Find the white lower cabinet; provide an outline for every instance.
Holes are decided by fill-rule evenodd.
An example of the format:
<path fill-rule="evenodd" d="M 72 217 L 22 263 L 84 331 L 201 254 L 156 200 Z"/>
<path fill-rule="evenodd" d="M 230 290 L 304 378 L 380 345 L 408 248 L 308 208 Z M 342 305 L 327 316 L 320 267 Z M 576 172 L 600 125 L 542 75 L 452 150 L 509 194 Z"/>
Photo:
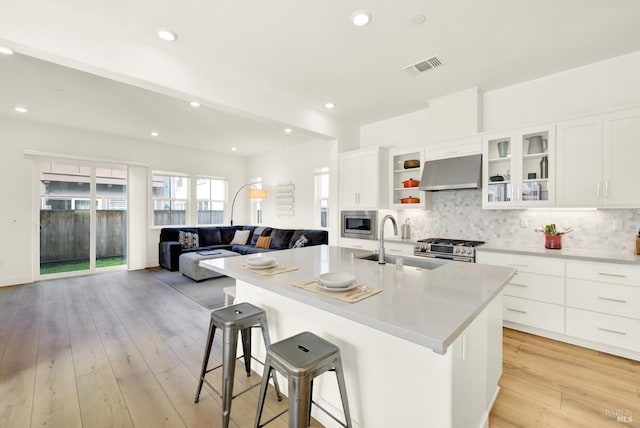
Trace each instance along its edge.
<path fill-rule="evenodd" d="M 572 308 L 567 308 L 566 313 L 567 330 L 565 334 L 589 341 L 624 349 L 640 353 L 640 321 L 617 316 Z M 613 350 L 612 353 L 618 353 Z"/>
<path fill-rule="evenodd" d="M 387 255 L 402 256 L 413 256 L 415 242 L 404 243 L 398 242 L 393 242 L 385 241 L 385 252 Z"/>
<path fill-rule="evenodd" d="M 518 272 L 503 291 L 503 317 L 506 326 L 591 348 L 633 359 L 640 360 L 640 265 L 584 261 L 557 258 L 479 251 L 476 262 L 517 268 Z"/>
<path fill-rule="evenodd" d="M 564 333 L 564 306 L 503 295 L 503 319 L 507 321 L 533 327 L 558 333 Z"/>
<path fill-rule="evenodd" d="M 362 250 L 374 251 L 377 250 L 378 244 L 378 240 L 370 240 L 347 238 L 342 238 L 342 236 L 339 240 L 339 245 L 340 247 L 357 249 Z"/>

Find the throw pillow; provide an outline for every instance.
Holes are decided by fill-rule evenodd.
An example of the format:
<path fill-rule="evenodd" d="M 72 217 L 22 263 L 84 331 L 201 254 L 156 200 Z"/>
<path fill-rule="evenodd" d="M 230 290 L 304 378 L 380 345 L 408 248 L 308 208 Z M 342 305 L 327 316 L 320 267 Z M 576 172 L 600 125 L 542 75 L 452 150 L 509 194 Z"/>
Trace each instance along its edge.
<path fill-rule="evenodd" d="M 260 236 L 261 237 L 265 229 L 265 227 L 256 227 L 252 236 L 250 244 L 255 246 L 258 240 Z"/>
<path fill-rule="evenodd" d="M 256 243 L 255 246 L 257 248 L 263 248 L 268 249 L 270 244 L 271 238 L 270 236 L 262 236 L 258 238 Z"/>
<path fill-rule="evenodd" d="M 179 234 L 179 242 L 183 248 L 195 248 L 199 247 L 199 238 L 197 234 L 188 232 L 180 231 Z"/>
<path fill-rule="evenodd" d="M 235 233 L 230 245 L 245 245 L 247 242 L 252 231 L 248 230 L 237 230 Z"/>
<path fill-rule="evenodd" d="M 301 235 L 295 242 L 292 248 L 299 248 L 304 247 L 308 242 L 309 244 L 309 239 L 304 235 Z"/>

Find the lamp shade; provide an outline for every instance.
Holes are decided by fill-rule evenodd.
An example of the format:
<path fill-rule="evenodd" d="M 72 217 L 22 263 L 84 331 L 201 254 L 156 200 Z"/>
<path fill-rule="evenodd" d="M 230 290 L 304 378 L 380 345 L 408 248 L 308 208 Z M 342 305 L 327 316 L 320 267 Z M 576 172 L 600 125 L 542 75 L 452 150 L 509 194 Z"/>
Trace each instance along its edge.
<path fill-rule="evenodd" d="M 251 199 L 266 199 L 267 195 L 267 194 L 266 190 L 262 189 L 249 189 L 248 193 L 248 197 Z"/>

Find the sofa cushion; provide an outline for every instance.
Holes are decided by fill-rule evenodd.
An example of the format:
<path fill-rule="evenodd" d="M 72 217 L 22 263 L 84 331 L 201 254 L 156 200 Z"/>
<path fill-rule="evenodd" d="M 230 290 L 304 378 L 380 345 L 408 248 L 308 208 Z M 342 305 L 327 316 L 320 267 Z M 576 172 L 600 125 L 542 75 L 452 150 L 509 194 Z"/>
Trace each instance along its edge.
<path fill-rule="evenodd" d="M 222 243 L 221 236 L 219 228 L 215 227 L 203 227 L 198 229 L 198 231 L 200 246 L 204 247 L 214 245 L 219 245 Z"/>
<path fill-rule="evenodd" d="M 171 241 L 179 242 L 179 232 L 181 231 L 193 233 L 197 233 L 197 230 L 194 228 L 185 227 L 177 228 L 174 227 L 170 228 L 162 228 L 160 234 L 160 242 Z"/>
<path fill-rule="evenodd" d="M 233 245 L 231 248 L 232 251 L 243 255 L 248 254 L 252 254 L 257 253 L 275 251 L 271 249 L 259 248 L 254 247 L 256 246 L 248 245 Z"/>
<path fill-rule="evenodd" d="M 248 230 L 237 230 L 235 233 L 230 245 L 245 245 L 247 242 L 252 231 Z"/>
<path fill-rule="evenodd" d="M 254 231 L 253 229 L 253 234 L 251 238 L 250 244 L 255 246 L 258 240 L 262 235 L 266 228 L 264 227 L 255 227 Z"/>
<path fill-rule="evenodd" d="M 318 229 L 313 229 L 311 230 L 296 230 L 292 236 L 289 244 L 289 248 L 293 248 L 295 244 L 303 235 L 309 242 L 305 243 L 304 246 L 313 246 L 317 245 L 328 244 L 328 232 L 324 230 Z"/>
<path fill-rule="evenodd" d="M 241 230 L 241 227 L 235 226 L 220 226 L 219 228 L 221 236 L 221 240 L 223 244 L 230 244 L 234 237 L 236 230 Z"/>
<path fill-rule="evenodd" d="M 195 248 L 199 247 L 199 238 L 197 233 L 187 232 L 183 231 L 179 231 L 178 241 L 184 249 L 191 248 Z"/>
<path fill-rule="evenodd" d="M 311 241 L 303 234 L 294 242 L 291 248 L 299 248 L 303 247 Z M 293 242 L 293 238 L 291 241 Z"/>
<path fill-rule="evenodd" d="M 284 229 L 273 229 L 270 235 L 271 239 L 270 246 L 271 249 L 285 249 L 289 248 L 289 243 L 294 232 L 294 230 Z"/>
<path fill-rule="evenodd" d="M 256 249 L 257 248 L 269 248 L 270 244 L 271 238 L 270 236 L 260 236 L 255 244 Z"/>

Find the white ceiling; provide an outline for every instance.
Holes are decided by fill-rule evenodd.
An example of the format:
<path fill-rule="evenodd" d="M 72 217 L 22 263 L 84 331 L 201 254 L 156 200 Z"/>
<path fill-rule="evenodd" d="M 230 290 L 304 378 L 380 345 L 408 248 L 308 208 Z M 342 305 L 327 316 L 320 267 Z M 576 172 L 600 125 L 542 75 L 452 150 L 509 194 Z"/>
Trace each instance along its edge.
<path fill-rule="evenodd" d="M 121 115 L 111 124 L 131 134 L 144 133 L 158 121 L 166 128 L 159 131 L 176 143 L 210 147 L 227 146 L 238 138 L 257 147 L 271 125 L 279 145 L 288 143 L 278 132 L 290 121 L 298 133 L 303 122 L 290 108 L 288 116 L 278 109 L 285 100 L 301 110 L 315 110 L 319 116 L 343 125 L 360 125 L 425 108 L 429 99 L 477 86 L 488 91 L 640 50 L 640 2 L 636 0 L 388 0 L 307 2 L 298 0 L 250 1 L 147 0 L 79 1 L 1 0 L 12 6 L 0 13 L 0 38 L 42 58 L 64 58 L 63 63 L 73 63 L 120 76 L 126 74 L 173 94 L 186 93 L 201 95 L 212 106 L 208 120 L 196 120 L 187 106 L 147 92 L 109 89 L 100 116 L 104 118 L 125 98 L 132 108 L 145 109 L 146 115 Z M 436 54 L 445 65 L 417 76 L 408 76 L 403 67 Z M 265 120 L 255 127 L 226 113 L 213 113 L 216 101 L 234 111 L 245 110 L 247 117 L 277 118 L 276 123 Z M 368 27 L 356 28 L 349 23 L 351 12 L 366 7 L 374 17 Z M 179 40 L 173 43 L 159 41 L 153 33 L 157 27 L 166 27 L 178 32 Z M 333 111 L 325 111 L 322 105 L 329 100 L 338 105 Z M 425 15 L 426 21 L 418 26 L 411 21 L 416 15 Z M 229 94 L 240 95 L 236 104 Z M 304 134 L 303 139 L 313 138 L 316 134 Z M 76 96 L 69 90 L 64 97 Z"/>

